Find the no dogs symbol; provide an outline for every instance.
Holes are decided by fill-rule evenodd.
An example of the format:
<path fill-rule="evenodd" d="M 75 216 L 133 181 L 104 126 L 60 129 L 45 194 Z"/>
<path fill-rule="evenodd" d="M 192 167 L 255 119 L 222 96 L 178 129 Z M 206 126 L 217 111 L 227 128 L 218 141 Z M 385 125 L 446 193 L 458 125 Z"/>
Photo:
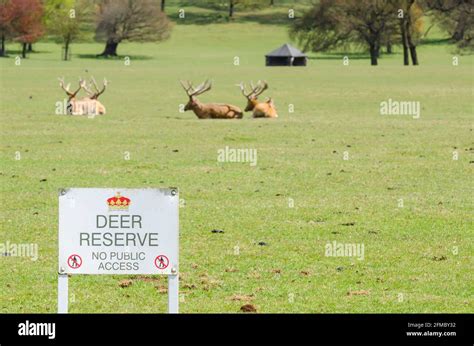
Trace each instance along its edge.
<path fill-rule="evenodd" d="M 69 267 L 73 269 L 78 269 L 82 264 L 82 258 L 78 255 L 74 254 L 70 256 L 69 257 L 67 262 Z"/>
<path fill-rule="evenodd" d="M 160 255 L 156 257 L 154 262 L 156 267 L 159 269 L 163 269 L 167 268 L 169 264 L 169 260 L 166 256 L 162 255 Z"/>

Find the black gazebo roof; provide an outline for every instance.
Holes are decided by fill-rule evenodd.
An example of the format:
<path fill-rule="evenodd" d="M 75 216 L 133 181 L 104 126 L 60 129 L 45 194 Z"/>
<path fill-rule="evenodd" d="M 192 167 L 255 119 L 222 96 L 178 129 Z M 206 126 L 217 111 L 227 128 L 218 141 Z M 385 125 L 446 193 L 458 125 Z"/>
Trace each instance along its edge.
<path fill-rule="evenodd" d="M 269 57 L 306 57 L 306 55 L 296 48 L 292 46 L 287 43 L 285 43 L 285 44 L 269 53 L 264 56 Z"/>

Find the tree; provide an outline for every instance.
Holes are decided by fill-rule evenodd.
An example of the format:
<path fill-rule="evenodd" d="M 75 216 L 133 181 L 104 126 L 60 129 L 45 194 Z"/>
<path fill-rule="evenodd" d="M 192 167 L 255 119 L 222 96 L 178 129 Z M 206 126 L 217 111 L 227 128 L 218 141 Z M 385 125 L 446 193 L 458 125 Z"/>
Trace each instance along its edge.
<path fill-rule="evenodd" d="M 381 0 L 322 0 L 317 4 L 300 20 L 297 20 L 290 32 L 290 34 L 301 42 L 304 42 L 305 47 L 312 47 L 313 51 L 326 50 L 346 43 L 350 41 L 368 46 L 371 60 L 371 65 L 377 65 L 380 52 L 381 45 L 387 32 L 391 32 L 396 24 L 396 11 L 393 2 L 388 2 Z"/>
<path fill-rule="evenodd" d="M 235 11 L 235 7 L 237 6 L 241 8 L 248 9 L 252 9 L 259 8 L 263 6 L 261 0 L 228 0 L 229 4 L 229 15 L 228 13 L 229 18 L 233 18 L 234 13 Z"/>
<path fill-rule="evenodd" d="M 238 0 L 229 0 L 229 18 L 232 18 L 233 17 L 235 4 Z"/>
<path fill-rule="evenodd" d="M 357 41 L 364 42 L 368 45 L 372 66 L 378 65 L 378 59 L 383 38 L 386 32 L 391 30 L 395 24 L 395 8 L 393 3 L 380 0 L 352 0 L 350 1 L 341 1 L 342 5 L 342 12 L 338 13 L 341 21 L 345 21 L 345 25 L 349 30 L 355 34 Z M 347 16 L 346 20 L 344 17 L 345 12 Z"/>
<path fill-rule="evenodd" d="M 229 19 L 233 19 L 236 10 L 241 9 L 247 9 L 245 10 L 253 9 L 257 9 L 262 8 L 266 6 L 264 1 L 260 0 L 200 0 L 198 1 L 193 1 L 193 6 L 221 11 L 226 11 Z"/>
<path fill-rule="evenodd" d="M 11 23 L 14 17 L 13 5 L 11 0 L 0 0 L 0 33 L 1 39 L 0 52 L 0 56 L 6 56 L 6 40 L 12 37 L 13 33 L 13 29 Z"/>
<path fill-rule="evenodd" d="M 424 0 L 425 5 L 428 10 L 430 10 L 434 18 L 444 30 L 448 32 L 452 41 L 457 43 L 458 48 L 473 50 L 474 48 L 473 40 L 474 34 L 474 3 L 470 0 Z"/>
<path fill-rule="evenodd" d="M 421 37 L 423 29 L 423 20 L 422 18 L 424 14 L 421 6 L 414 0 L 399 0 L 397 5 L 398 7 L 400 22 L 401 43 L 403 48 L 403 57 L 404 65 L 409 65 L 409 56 L 411 56 L 412 64 L 415 65 L 419 65 L 416 47 Z"/>
<path fill-rule="evenodd" d="M 44 33 L 42 22 L 42 17 L 44 10 L 41 0 L 13 0 L 12 5 L 13 17 L 10 22 L 12 33 L 11 31 L 14 40 L 20 42 L 22 45 L 22 57 L 26 58 L 27 47 L 29 43 L 35 43 Z"/>
<path fill-rule="evenodd" d="M 165 12 L 165 0 L 161 0 L 161 11 L 164 12 Z"/>
<path fill-rule="evenodd" d="M 104 51 L 98 56 L 116 56 L 119 43 L 123 41 L 154 42 L 165 40 L 169 37 L 171 29 L 171 23 L 166 16 L 160 9 L 158 3 L 154 0 L 103 0 L 99 5 L 98 17 L 95 38 L 98 41 L 105 41 L 106 45 Z"/>
<path fill-rule="evenodd" d="M 72 42 L 83 37 L 83 31 L 81 30 L 84 24 L 85 17 L 89 11 L 89 4 L 91 3 L 86 0 L 47 0 L 45 8 L 45 22 L 48 32 L 55 37 L 56 41 L 64 45 L 64 54 L 63 59 L 67 60 L 69 55 L 70 45 Z"/>
<path fill-rule="evenodd" d="M 385 30 L 383 35 L 382 38 L 382 46 L 385 46 L 386 50 L 384 51 L 388 54 L 392 54 L 393 52 L 393 46 L 399 42 L 399 32 L 397 27 L 395 26 L 390 26 Z"/>
<path fill-rule="evenodd" d="M 300 43 L 303 47 L 304 52 L 310 50 L 316 52 L 325 51 L 339 47 L 343 45 L 347 45 L 348 41 L 352 40 L 351 36 L 352 34 L 348 27 L 344 25 L 338 19 L 337 12 L 342 10 L 334 0 L 322 0 L 315 5 L 301 17 L 296 19 L 293 25 L 290 29 L 290 37 Z"/>

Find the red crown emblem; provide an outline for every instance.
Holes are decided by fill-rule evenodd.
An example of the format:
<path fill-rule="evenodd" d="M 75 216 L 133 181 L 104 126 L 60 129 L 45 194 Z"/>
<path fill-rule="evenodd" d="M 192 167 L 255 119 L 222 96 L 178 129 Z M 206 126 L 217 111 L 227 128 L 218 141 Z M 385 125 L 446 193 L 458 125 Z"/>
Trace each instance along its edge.
<path fill-rule="evenodd" d="M 107 199 L 107 203 L 109 207 L 109 210 L 128 210 L 128 208 L 131 202 L 132 201 L 128 198 L 120 195 L 120 192 L 117 192 L 116 196 L 111 198 Z"/>

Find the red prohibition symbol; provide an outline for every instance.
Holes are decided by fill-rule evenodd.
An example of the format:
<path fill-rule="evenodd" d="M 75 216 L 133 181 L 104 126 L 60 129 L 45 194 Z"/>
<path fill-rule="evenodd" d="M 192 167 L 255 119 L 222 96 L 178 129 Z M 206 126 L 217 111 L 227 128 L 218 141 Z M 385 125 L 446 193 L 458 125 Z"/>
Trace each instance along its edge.
<path fill-rule="evenodd" d="M 169 263 L 169 259 L 164 255 L 160 255 L 156 257 L 154 262 L 155 266 L 159 269 L 164 269 L 168 267 Z"/>
<path fill-rule="evenodd" d="M 73 269 L 78 269 L 82 264 L 82 259 L 79 255 L 75 254 L 74 254 L 70 256 L 69 257 L 67 261 L 68 266 Z"/>

